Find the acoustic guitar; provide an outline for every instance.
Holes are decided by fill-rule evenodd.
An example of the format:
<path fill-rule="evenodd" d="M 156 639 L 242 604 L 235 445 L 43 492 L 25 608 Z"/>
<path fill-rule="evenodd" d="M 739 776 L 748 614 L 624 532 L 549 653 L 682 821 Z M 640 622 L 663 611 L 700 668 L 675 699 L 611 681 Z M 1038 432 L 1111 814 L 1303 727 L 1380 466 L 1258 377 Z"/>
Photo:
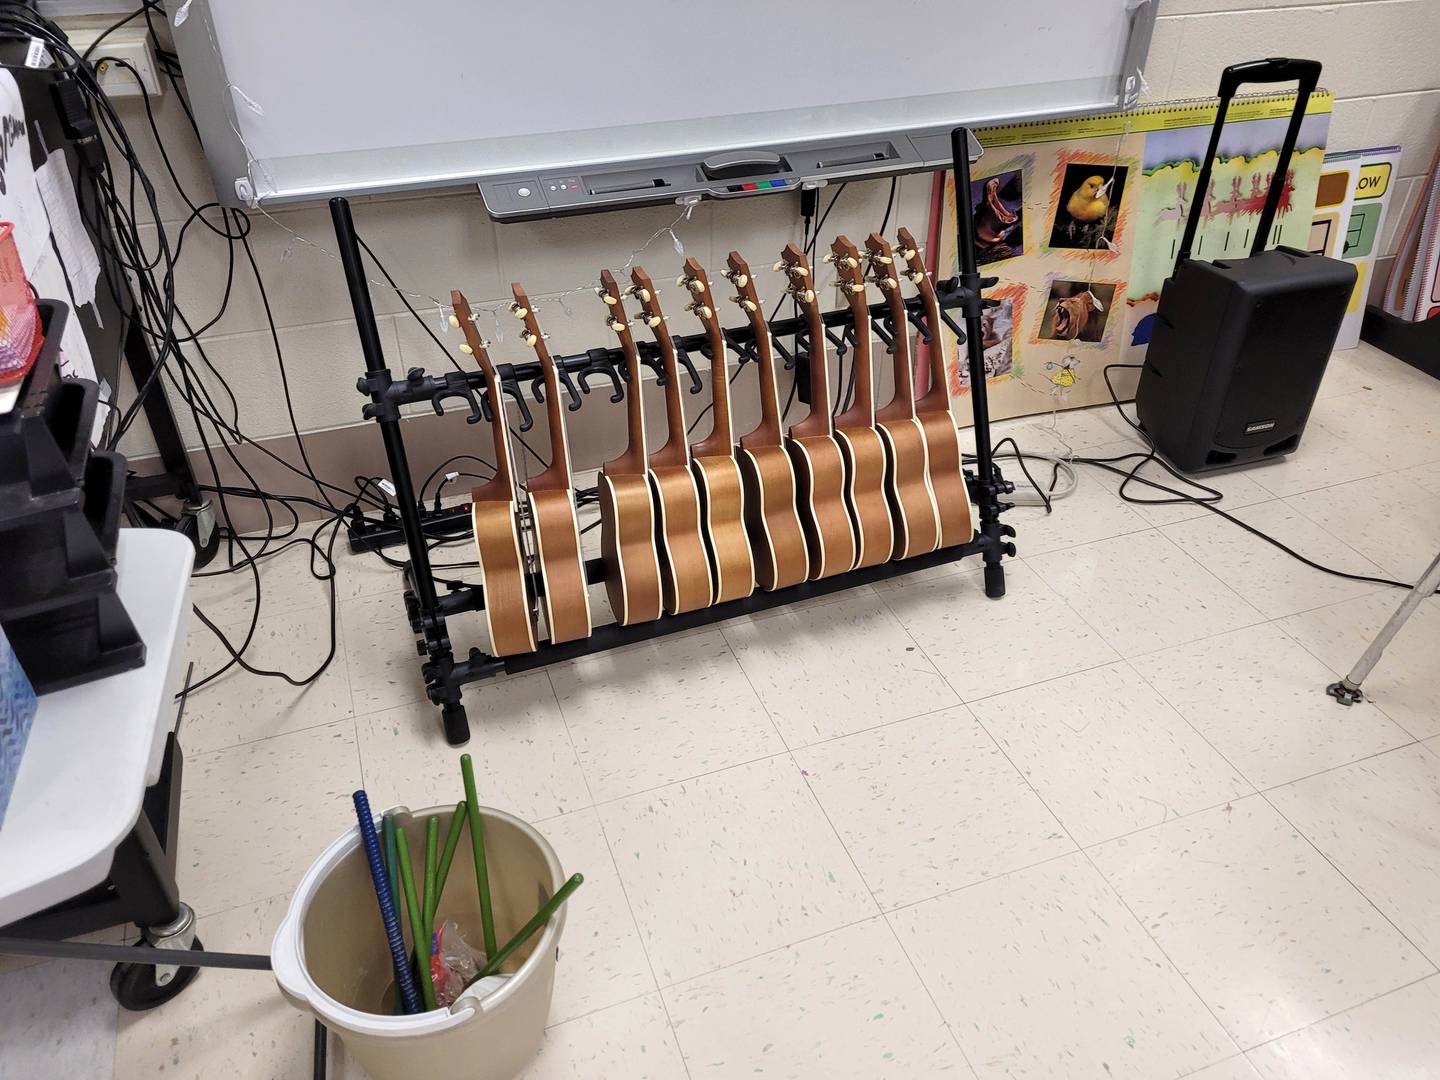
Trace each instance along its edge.
<path fill-rule="evenodd" d="M 656 524 L 648 476 L 647 453 L 641 398 L 641 364 L 623 306 L 620 290 L 608 269 L 602 272 L 598 294 L 607 306 L 607 325 L 617 335 L 624 357 L 626 375 L 627 443 L 625 453 L 601 466 L 597 482 L 601 527 L 601 542 L 607 594 L 617 622 L 623 626 L 658 618 L 662 611 L 661 578 L 656 540 Z"/>
<path fill-rule="evenodd" d="M 858 551 L 851 511 L 848 504 L 846 463 L 834 429 L 824 327 L 807 258 L 793 243 L 786 246 L 776 267 L 789 275 L 788 290 L 799 306 L 806 321 L 810 346 L 809 380 L 810 414 L 790 427 L 786 444 L 794 467 L 797 485 L 797 504 L 807 542 L 809 579 L 818 579 L 849 571 L 856 565 Z"/>
<path fill-rule="evenodd" d="M 637 265 L 632 271 L 632 283 L 626 291 L 640 300 L 645 324 L 652 330 L 659 348 L 664 382 L 667 435 L 664 445 L 649 455 L 649 480 L 654 493 L 657 521 L 664 610 L 673 615 L 706 607 L 713 601 L 714 587 L 701 526 L 701 505 L 696 480 L 690 469 L 690 459 L 676 351 L 653 284 L 647 273 Z"/>
<path fill-rule="evenodd" d="M 693 257 L 687 259 L 677 283 L 693 295 L 685 308 L 695 313 L 704 326 L 710 358 L 713 426 L 709 435 L 691 446 L 691 466 L 699 492 L 702 512 L 702 530 L 706 540 L 716 604 L 749 596 L 755 588 L 755 567 L 745 525 L 743 483 L 737 462 L 728 394 L 729 378 L 728 352 L 707 274 Z"/>
<path fill-rule="evenodd" d="M 805 534 L 797 508 L 796 476 L 782 433 L 772 342 L 749 267 L 739 253 L 731 251 L 725 274 L 737 291 L 733 299 L 746 314 L 754 337 L 759 389 L 760 421 L 754 430 L 740 438 L 737 459 L 744 484 L 745 521 L 755 559 L 755 575 L 760 586 L 767 591 L 788 587 L 805 581 L 809 568 Z"/>
<path fill-rule="evenodd" d="M 974 536 L 968 490 L 962 469 L 961 445 L 950 403 L 942 340 L 943 325 L 933 284 L 911 233 L 902 227 L 898 233 L 899 245 L 894 254 L 906 263 L 908 277 L 921 296 L 931 337 L 929 348 L 929 387 L 915 404 L 917 419 L 925 433 L 930 481 L 939 514 L 941 548 L 969 542 Z"/>
<path fill-rule="evenodd" d="M 550 439 L 550 464 L 544 471 L 527 479 L 526 490 L 542 582 L 545 619 L 552 644 L 588 637 L 592 627 L 587 585 L 572 488 L 572 475 L 564 413 L 555 363 L 548 349 L 532 305 L 520 283 L 512 285 L 512 314 L 523 322 L 522 339 L 534 349 L 543 374 Z"/>
<path fill-rule="evenodd" d="M 844 456 L 848 494 L 857 534 L 857 567 L 868 567 L 888 561 L 894 549 L 894 526 L 886 493 L 887 456 L 884 441 L 876 428 L 869 309 L 859 252 L 843 234 L 835 239 L 826 260 L 836 265 L 838 286 L 848 305 L 855 333 L 852 378 L 854 389 L 853 403 L 835 418 L 836 437 Z"/>
<path fill-rule="evenodd" d="M 530 590 L 519 535 L 512 462 L 504 402 L 499 377 L 475 325 L 467 299 L 458 291 L 452 291 L 453 312 L 466 341 L 461 350 L 474 357 L 487 383 L 496 462 L 494 477 L 472 490 L 472 519 L 474 540 L 483 581 L 485 601 L 484 612 L 493 655 L 504 656 L 535 651 L 536 641 L 532 622 Z"/>
<path fill-rule="evenodd" d="M 876 412 L 877 425 L 887 450 L 886 487 L 896 531 L 895 558 L 902 559 L 936 550 L 939 544 L 939 512 L 929 478 L 929 464 L 924 431 L 916 418 L 910 337 L 906 310 L 890 245 L 876 232 L 867 237 L 866 250 L 870 277 L 880 290 L 886 302 L 894 336 L 892 346 L 894 397 Z"/>

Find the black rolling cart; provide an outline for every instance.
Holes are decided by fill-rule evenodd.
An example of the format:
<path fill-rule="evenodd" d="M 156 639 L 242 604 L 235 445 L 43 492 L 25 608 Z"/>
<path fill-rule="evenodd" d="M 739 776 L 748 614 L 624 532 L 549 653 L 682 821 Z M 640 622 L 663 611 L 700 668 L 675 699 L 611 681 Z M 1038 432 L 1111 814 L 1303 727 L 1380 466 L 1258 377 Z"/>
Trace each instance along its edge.
<path fill-rule="evenodd" d="M 542 380 L 539 363 L 498 365 L 501 386 L 489 388 L 479 370 L 432 375 L 416 367 L 397 380 L 385 364 L 356 232 L 347 201 L 338 197 L 330 202 L 339 252 L 347 280 L 366 369 L 356 386 L 370 400 L 362 414 L 379 425 L 395 493 L 399 523 L 408 551 L 404 599 L 429 700 L 440 707 L 446 738 L 453 745 L 465 744 L 471 732 L 461 698 L 463 685 L 497 675 L 529 670 L 977 555 L 983 559 L 986 594 L 994 599 L 1005 595 L 1003 556 L 1014 555 L 1013 528 L 1000 522 L 1004 496 L 1014 490 L 993 462 L 980 325 L 982 290 L 995 282 L 979 276 L 975 253 L 973 211 L 967 199 L 957 198 L 959 276 L 936 285 L 943 321 L 967 346 L 976 450 L 974 470 L 965 474 L 979 525 L 972 540 L 925 555 L 851 572 L 640 624 L 600 626 L 584 639 L 560 644 L 542 643 L 535 652 L 499 658 L 475 648 L 458 658 L 447 629 L 447 617 L 484 608 L 483 586 L 452 581 L 444 594 L 437 589 L 426 542 L 438 534 L 455 536 L 456 514 L 429 516 L 418 506 L 400 422 L 402 405 L 429 402 L 439 414 L 451 398 L 464 403 L 474 424 L 509 396 L 522 409 L 522 429 L 529 426 L 522 386 Z M 611 378 L 616 402 L 627 390 L 617 372 L 623 366 L 619 349 L 599 348 L 555 359 L 574 403 L 582 400 L 572 380 L 602 375 Z M 804 387 L 809 350 L 803 319 L 779 319 L 770 324 L 773 339 L 797 338 L 795 350 L 778 349 Z M 969 192 L 968 130 L 959 127 L 951 133 L 957 192 Z M 704 334 L 676 337 L 677 350 L 696 390 L 701 384 L 687 355 L 705 352 Z M 908 321 L 937 348 L 941 328 L 928 325 L 919 299 L 907 303 Z M 890 325 L 887 307 L 879 303 L 870 311 L 877 334 L 887 342 L 910 328 Z M 724 331 L 743 364 L 754 339 L 749 327 Z M 841 349 L 848 343 L 831 329 L 847 325 L 847 311 L 825 312 L 826 334 Z M 376 546 L 377 536 L 359 521 L 351 542 L 357 550 Z M 586 575 L 592 585 L 603 580 L 602 560 L 586 561 Z M 642 361 L 659 370 L 658 352 L 641 344 Z M 950 316 L 958 309 L 963 327 Z"/>

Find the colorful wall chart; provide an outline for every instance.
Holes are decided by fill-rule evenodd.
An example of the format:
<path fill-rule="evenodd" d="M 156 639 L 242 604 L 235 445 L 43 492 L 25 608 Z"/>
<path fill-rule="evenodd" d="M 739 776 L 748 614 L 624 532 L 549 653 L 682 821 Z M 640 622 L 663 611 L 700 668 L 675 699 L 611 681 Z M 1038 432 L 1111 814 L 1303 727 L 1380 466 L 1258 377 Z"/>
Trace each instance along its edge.
<path fill-rule="evenodd" d="M 1212 98 L 1074 119 L 1033 122 L 976 131 L 986 151 L 974 169 L 970 197 L 975 211 L 981 273 L 1000 278 L 986 296 L 1001 302 L 984 313 L 982 323 L 992 416 L 998 419 L 1109 401 L 1102 374 L 1105 364 L 1143 360 L 1161 288 L 1174 262 L 1218 106 Z M 1294 101 L 1294 94 L 1240 96 L 1232 102 L 1208 190 L 1203 195 L 1194 256 L 1209 259 L 1247 254 Z M 1311 95 L 1269 243 L 1308 248 L 1332 100 L 1324 91 Z M 938 275 L 955 273 L 954 178 L 947 172 L 940 204 Z M 952 395 L 968 393 L 968 370 L 952 338 L 948 363 Z M 1113 378 L 1118 392 L 1128 397 L 1136 372 L 1124 371 Z"/>
<path fill-rule="evenodd" d="M 1374 149 L 1326 154 L 1318 184 L 1315 210 L 1307 250 L 1356 264 L 1358 275 L 1335 345 L 1336 350 L 1353 348 L 1358 344 L 1378 241 L 1388 209 L 1391 181 L 1398 168 L 1401 150 L 1398 146 Z"/>

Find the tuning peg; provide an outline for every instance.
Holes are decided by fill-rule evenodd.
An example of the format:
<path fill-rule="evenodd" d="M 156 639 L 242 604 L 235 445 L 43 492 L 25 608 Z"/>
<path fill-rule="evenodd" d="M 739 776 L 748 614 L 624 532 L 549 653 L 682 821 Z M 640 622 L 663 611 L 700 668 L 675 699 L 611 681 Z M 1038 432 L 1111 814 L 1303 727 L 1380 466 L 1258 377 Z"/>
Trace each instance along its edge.
<path fill-rule="evenodd" d="M 536 335 L 526 329 L 520 335 L 525 344 L 533 347 L 536 345 L 539 339 Z"/>
<path fill-rule="evenodd" d="M 635 294 L 642 303 L 649 303 L 652 299 L 652 294 L 649 290 L 642 287 L 637 289 Z"/>
<path fill-rule="evenodd" d="M 696 314 L 703 320 L 708 320 L 712 318 L 714 313 L 710 307 L 704 304 L 697 304 L 694 308 Z"/>
<path fill-rule="evenodd" d="M 692 293 L 699 295 L 705 291 L 705 286 L 697 279 L 691 279 L 687 281 L 686 286 Z"/>
<path fill-rule="evenodd" d="M 778 272 L 786 269 L 786 264 L 782 259 L 774 263 L 771 269 Z"/>
<path fill-rule="evenodd" d="M 906 276 L 913 283 L 918 285 L 925 277 L 925 272 L 916 270 L 918 271 L 909 271 Z"/>
<path fill-rule="evenodd" d="M 852 269 L 859 265 L 858 260 L 849 256 L 842 256 L 834 260 L 837 267 L 844 269 Z"/>
<path fill-rule="evenodd" d="M 607 324 L 611 330 L 617 333 L 623 333 L 626 328 L 626 324 L 622 321 L 618 319 L 609 319 Z"/>
<path fill-rule="evenodd" d="M 736 272 L 731 276 L 731 280 L 737 288 L 744 288 L 750 279 L 747 274 Z"/>
<path fill-rule="evenodd" d="M 850 283 L 846 285 L 847 290 L 852 293 L 858 294 L 866 292 L 866 287 L 864 283 Z"/>
<path fill-rule="evenodd" d="M 460 328 L 460 323 L 459 319 L 455 314 L 450 315 L 448 320 L 449 324 L 452 328 Z"/>
<path fill-rule="evenodd" d="M 619 302 L 618 298 L 608 293 L 606 289 L 602 286 L 597 286 L 594 291 L 607 305 L 613 305 Z"/>
<path fill-rule="evenodd" d="M 881 254 L 874 254 L 870 257 L 872 262 L 887 266 L 893 264 L 893 258 Z"/>
<path fill-rule="evenodd" d="M 659 326 L 664 320 L 663 316 L 655 315 L 651 315 L 644 318 L 648 328 L 653 329 Z"/>
<path fill-rule="evenodd" d="M 509 309 L 512 315 L 518 319 L 523 320 L 529 313 L 529 309 L 524 307 L 517 302 L 512 302 Z"/>
<path fill-rule="evenodd" d="M 833 252 L 826 252 L 822 257 L 821 261 L 826 264 L 830 264 L 835 262 L 836 257 Z"/>
<path fill-rule="evenodd" d="M 898 282 L 894 277 L 888 276 L 877 279 L 877 284 L 884 289 L 892 289 L 898 287 Z"/>
<path fill-rule="evenodd" d="M 474 350 L 472 348 L 468 343 L 461 343 L 459 346 L 459 350 L 464 354 L 469 355 L 473 355 Z"/>
<path fill-rule="evenodd" d="M 688 287 L 689 278 L 684 273 L 676 277 L 676 283 L 677 287 Z"/>
<path fill-rule="evenodd" d="M 792 273 L 796 276 L 802 278 L 807 277 L 809 273 L 808 269 L 802 266 L 797 265 L 790 268 Z"/>
<path fill-rule="evenodd" d="M 814 291 L 810 289 L 805 289 L 801 295 L 801 300 L 805 303 L 813 303 L 815 300 L 815 295 Z"/>
<path fill-rule="evenodd" d="M 754 312 L 758 310 L 758 305 L 753 301 L 746 298 L 736 298 L 744 310 L 748 312 Z"/>

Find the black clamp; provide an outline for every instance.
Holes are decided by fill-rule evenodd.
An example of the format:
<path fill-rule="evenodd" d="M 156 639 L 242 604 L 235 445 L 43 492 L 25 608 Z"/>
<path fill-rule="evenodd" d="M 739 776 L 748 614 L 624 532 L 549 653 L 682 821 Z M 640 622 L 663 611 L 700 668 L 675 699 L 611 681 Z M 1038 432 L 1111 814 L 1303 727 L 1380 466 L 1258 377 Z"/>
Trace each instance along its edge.
<path fill-rule="evenodd" d="M 618 403 L 624 399 L 624 389 L 619 368 L 612 360 L 608 350 L 601 348 L 593 348 L 586 351 L 587 363 L 576 370 L 575 376 L 582 392 L 588 395 L 591 391 L 588 380 L 593 376 L 601 374 L 608 376 L 613 384 L 613 391 L 609 399 L 611 403 Z"/>
<path fill-rule="evenodd" d="M 556 365 L 557 378 L 568 394 L 567 411 L 574 412 L 582 406 L 578 391 L 568 369 L 561 365 Z M 545 405 L 545 382 L 543 370 L 531 381 L 531 391 L 537 403 Z"/>
<path fill-rule="evenodd" d="M 449 372 L 440 377 L 426 377 L 423 368 L 411 368 L 407 375 L 407 384 L 411 389 L 420 390 L 428 388 L 429 384 L 438 384 L 428 395 L 433 411 L 438 415 L 444 415 L 444 401 L 450 398 L 462 398 L 470 409 L 466 420 L 469 425 L 479 423 L 485 417 L 465 374 L 459 371 Z"/>

